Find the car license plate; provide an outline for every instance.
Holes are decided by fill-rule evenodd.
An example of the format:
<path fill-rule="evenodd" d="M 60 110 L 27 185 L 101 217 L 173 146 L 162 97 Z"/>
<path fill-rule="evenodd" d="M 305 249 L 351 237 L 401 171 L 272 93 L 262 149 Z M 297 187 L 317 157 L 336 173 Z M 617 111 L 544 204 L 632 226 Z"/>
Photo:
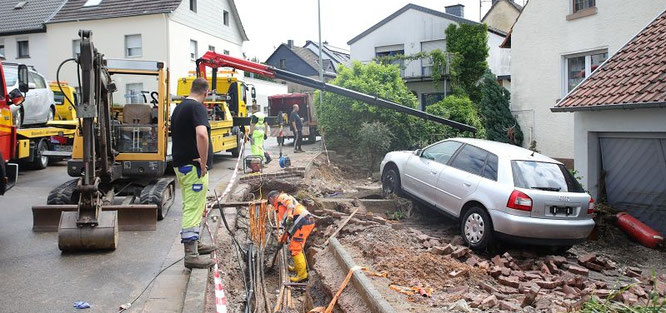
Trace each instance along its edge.
<path fill-rule="evenodd" d="M 571 207 L 565 207 L 555 206 L 551 206 L 550 209 L 551 214 L 554 215 L 564 215 L 568 216 L 573 214 L 573 208 Z"/>

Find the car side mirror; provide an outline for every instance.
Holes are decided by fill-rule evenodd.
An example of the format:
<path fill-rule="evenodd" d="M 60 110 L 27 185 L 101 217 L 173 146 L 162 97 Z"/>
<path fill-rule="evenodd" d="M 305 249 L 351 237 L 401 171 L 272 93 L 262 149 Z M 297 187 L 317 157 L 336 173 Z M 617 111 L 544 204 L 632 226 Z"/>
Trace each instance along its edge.
<path fill-rule="evenodd" d="M 422 149 L 418 149 L 414 151 L 414 155 L 421 157 L 422 155 L 423 150 Z"/>
<path fill-rule="evenodd" d="M 14 105 L 19 105 L 23 103 L 24 99 L 23 93 L 18 89 L 14 89 L 9 93 L 9 97 L 11 101 Z"/>
<path fill-rule="evenodd" d="M 31 90 L 30 85 L 28 81 L 29 80 L 28 75 L 28 69 L 26 65 L 21 63 L 18 67 L 18 74 L 19 88 L 18 90 L 23 93 L 27 93 L 30 88 Z M 33 86 L 33 88 L 35 87 L 37 86 Z"/>

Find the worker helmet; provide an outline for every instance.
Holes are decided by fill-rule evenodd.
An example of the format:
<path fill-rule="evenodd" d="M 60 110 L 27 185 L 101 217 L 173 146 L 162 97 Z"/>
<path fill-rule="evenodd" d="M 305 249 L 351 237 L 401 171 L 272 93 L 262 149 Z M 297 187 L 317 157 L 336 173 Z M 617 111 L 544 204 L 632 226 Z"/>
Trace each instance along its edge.
<path fill-rule="evenodd" d="M 279 195 L 279 191 L 275 190 L 271 191 L 270 191 L 267 196 L 267 200 L 272 204 L 272 200 Z"/>
<path fill-rule="evenodd" d="M 256 121 L 253 122 L 257 123 L 263 123 L 265 119 L 265 115 L 261 112 L 257 112 L 253 114 L 253 119 L 254 121 L 256 117 Z"/>

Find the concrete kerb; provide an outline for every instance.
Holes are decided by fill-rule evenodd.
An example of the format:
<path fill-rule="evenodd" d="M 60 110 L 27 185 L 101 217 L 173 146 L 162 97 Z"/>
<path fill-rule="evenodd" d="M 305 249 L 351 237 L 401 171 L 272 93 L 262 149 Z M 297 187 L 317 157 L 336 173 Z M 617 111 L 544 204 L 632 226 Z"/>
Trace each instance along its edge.
<path fill-rule="evenodd" d="M 354 271 L 352 278 L 352 283 L 371 310 L 371 312 L 384 313 L 395 313 L 395 311 L 390 305 L 374 287 L 373 284 L 362 271 Z M 336 258 L 341 266 L 347 271 L 356 266 L 356 265 L 353 259 L 336 238 L 332 238 L 329 242 L 329 248 Z"/>

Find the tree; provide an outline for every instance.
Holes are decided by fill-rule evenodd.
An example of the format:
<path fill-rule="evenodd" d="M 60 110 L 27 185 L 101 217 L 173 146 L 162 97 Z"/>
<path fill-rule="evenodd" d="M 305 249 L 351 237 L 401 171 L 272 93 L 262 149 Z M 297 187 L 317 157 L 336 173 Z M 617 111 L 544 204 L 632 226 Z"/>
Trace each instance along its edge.
<path fill-rule="evenodd" d="M 317 91 L 315 98 L 315 103 L 319 127 L 323 130 L 326 135 L 327 145 L 335 149 L 359 149 L 359 130 L 363 123 L 381 122 L 392 130 L 395 139 L 391 141 L 391 149 L 409 149 L 414 147 L 419 138 L 423 136 L 423 124 L 428 124 L 414 117 L 388 109 L 374 106 L 336 94 L 324 93 L 321 105 L 318 99 L 321 93 Z M 332 84 L 389 100 L 413 108 L 417 108 L 418 102 L 416 98 L 406 86 L 400 75 L 398 67 L 394 65 L 383 65 L 374 63 L 364 64 L 355 61 L 350 67 L 340 67 L 337 77 Z"/>
<path fill-rule="evenodd" d="M 510 92 L 498 84 L 495 76 L 488 71 L 484 76 L 480 87 L 481 99 L 479 103 L 479 112 L 486 130 L 487 139 L 521 146 L 523 141 L 523 134 L 519 125 L 510 110 Z"/>
<path fill-rule="evenodd" d="M 359 137 L 359 141 L 358 143 L 363 152 L 367 154 L 368 173 L 371 175 L 374 171 L 378 169 L 379 161 L 386 153 L 390 151 L 391 143 L 393 139 L 393 135 L 389 127 L 381 122 L 376 121 L 369 123 L 363 123 L 360 128 L 358 133 Z"/>
<path fill-rule="evenodd" d="M 457 25 L 452 23 L 446 30 L 447 51 L 453 54 L 450 67 L 451 84 L 455 93 L 459 95 L 468 95 L 471 100 L 476 104 L 480 99 L 480 93 L 476 85 L 488 67 L 487 60 L 489 54 L 487 26 L 483 24 L 474 25 L 466 24 Z"/>
<path fill-rule="evenodd" d="M 483 124 L 474 105 L 467 96 L 463 96 L 451 95 L 438 102 L 427 107 L 426 112 L 435 115 L 466 124 L 477 128 L 476 135 L 470 132 L 463 132 L 448 126 L 432 123 L 426 124 L 427 140 L 423 145 L 448 138 L 455 137 L 462 137 L 485 138 L 486 134 Z"/>

